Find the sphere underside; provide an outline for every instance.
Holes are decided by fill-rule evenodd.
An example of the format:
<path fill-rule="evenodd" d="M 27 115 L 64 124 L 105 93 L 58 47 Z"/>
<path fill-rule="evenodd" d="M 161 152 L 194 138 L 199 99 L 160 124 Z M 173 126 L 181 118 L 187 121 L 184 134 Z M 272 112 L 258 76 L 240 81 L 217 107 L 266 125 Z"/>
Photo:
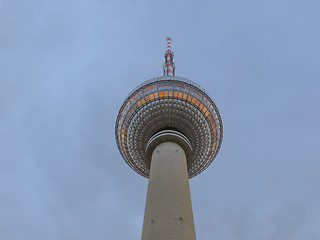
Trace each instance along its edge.
<path fill-rule="evenodd" d="M 165 129 L 172 129 L 180 132 L 184 134 L 190 142 L 193 150 L 193 157 L 191 162 L 188 166 L 188 173 L 190 178 L 202 172 L 214 159 L 220 148 L 222 139 L 222 123 L 220 115 L 214 103 L 205 91 L 188 79 L 176 77 L 160 77 L 147 81 L 133 90 L 123 104 L 118 115 L 115 132 L 117 144 L 121 154 L 130 167 L 143 176 L 149 177 L 150 162 L 147 158 L 146 149 L 147 142 L 156 133 Z"/>

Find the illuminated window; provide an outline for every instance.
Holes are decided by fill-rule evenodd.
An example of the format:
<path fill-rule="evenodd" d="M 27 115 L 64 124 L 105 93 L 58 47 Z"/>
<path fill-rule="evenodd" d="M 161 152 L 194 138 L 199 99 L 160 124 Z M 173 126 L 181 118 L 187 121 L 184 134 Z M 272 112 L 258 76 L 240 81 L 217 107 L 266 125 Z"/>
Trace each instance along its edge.
<path fill-rule="evenodd" d="M 151 90 L 152 88 L 152 86 L 148 86 L 148 90 Z"/>
<path fill-rule="evenodd" d="M 202 107 L 204 108 L 202 109 L 204 113 L 208 110 L 207 109 L 206 107 Z"/>
<path fill-rule="evenodd" d="M 187 94 L 185 92 L 183 95 L 183 99 L 187 99 Z"/>
<path fill-rule="evenodd" d="M 158 92 L 155 92 L 154 95 L 155 99 L 156 98 L 160 97 L 158 96 Z"/>
<path fill-rule="evenodd" d="M 145 96 L 146 101 L 149 101 L 149 96 Z"/>
<path fill-rule="evenodd" d="M 199 106 L 200 102 L 198 99 L 195 104 L 197 105 L 195 106 Z"/>
<path fill-rule="evenodd" d="M 159 93 L 160 97 L 163 97 L 163 91 L 160 91 Z"/>
<path fill-rule="evenodd" d="M 192 103 L 194 103 L 198 100 L 197 99 L 193 97 L 192 99 Z"/>
<path fill-rule="evenodd" d="M 168 97 L 168 91 L 164 91 L 164 96 L 167 97 Z"/>
<path fill-rule="evenodd" d="M 137 103 L 138 107 L 140 107 L 142 103 L 141 103 L 140 99 Z"/>
<path fill-rule="evenodd" d="M 125 129 L 122 129 L 121 132 L 124 133 L 125 133 Z"/>
<path fill-rule="evenodd" d="M 141 99 L 142 104 L 146 103 L 145 102 L 144 98 Z"/>
<path fill-rule="evenodd" d="M 172 97 L 173 95 L 173 91 L 169 91 L 169 96 Z"/>
<path fill-rule="evenodd" d="M 183 93 L 181 92 L 179 92 L 179 98 L 182 98 Z"/>
<path fill-rule="evenodd" d="M 203 109 L 204 105 L 201 103 L 200 105 L 200 109 Z"/>
<path fill-rule="evenodd" d="M 174 91 L 174 97 L 178 97 L 178 92 L 176 91 Z"/>
<path fill-rule="evenodd" d="M 131 113 L 134 113 L 134 109 L 132 108 L 130 109 Z"/>
<path fill-rule="evenodd" d="M 190 101 L 191 103 L 192 97 L 190 94 L 188 97 L 188 101 Z"/>
<path fill-rule="evenodd" d="M 153 94 L 151 94 L 149 95 L 150 99 L 151 100 L 155 99 L 154 98 Z"/>

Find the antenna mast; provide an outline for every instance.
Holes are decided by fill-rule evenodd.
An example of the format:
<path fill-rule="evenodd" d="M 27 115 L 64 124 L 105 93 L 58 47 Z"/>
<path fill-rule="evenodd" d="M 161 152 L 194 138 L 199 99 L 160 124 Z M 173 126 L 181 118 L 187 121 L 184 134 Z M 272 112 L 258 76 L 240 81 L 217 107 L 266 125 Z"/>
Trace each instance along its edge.
<path fill-rule="evenodd" d="M 168 37 L 166 40 L 167 42 L 167 49 L 164 55 L 165 59 L 165 62 L 163 66 L 164 76 L 175 76 L 175 65 L 173 61 L 174 55 L 172 51 L 171 50 L 171 38 Z"/>

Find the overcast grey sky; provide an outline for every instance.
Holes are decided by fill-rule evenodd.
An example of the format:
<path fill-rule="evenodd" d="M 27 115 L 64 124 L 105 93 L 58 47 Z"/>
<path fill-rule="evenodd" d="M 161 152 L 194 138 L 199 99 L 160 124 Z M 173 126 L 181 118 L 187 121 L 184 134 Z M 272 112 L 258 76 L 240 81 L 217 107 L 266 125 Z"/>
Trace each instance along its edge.
<path fill-rule="evenodd" d="M 161 76 L 166 36 L 172 37 L 177 76 L 186 77 L 198 83 L 210 93 L 219 108 L 224 123 L 224 138 L 220 152 L 212 165 L 201 174 L 190 181 L 197 240 L 244 240 L 320 240 L 320 148 L 319 144 L 320 100 L 320 47 L 319 13 L 320 0 L 237 0 L 186 1 L 64 0 L 49 1 L 39 0 L 0 0 L 0 239 L 7 240 L 108 239 L 113 240 L 140 239 L 148 181 L 130 169 L 121 157 L 115 144 L 114 125 L 118 110 L 127 94 L 140 83 L 154 77 Z"/>

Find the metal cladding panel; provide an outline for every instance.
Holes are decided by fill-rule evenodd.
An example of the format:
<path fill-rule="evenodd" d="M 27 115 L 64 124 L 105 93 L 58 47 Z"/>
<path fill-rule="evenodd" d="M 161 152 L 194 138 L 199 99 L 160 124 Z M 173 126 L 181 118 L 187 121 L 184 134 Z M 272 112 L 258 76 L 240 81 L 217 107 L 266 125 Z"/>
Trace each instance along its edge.
<path fill-rule="evenodd" d="M 150 167 L 146 157 L 146 145 L 149 139 L 157 132 L 164 129 L 174 129 L 183 133 L 189 140 L 192 146 L 193 152 L 193 158 L 192 163 L 188 169 L 188 174 L 190 178 L 196 176 L 209 166 L 217 154 L 221 146 L 223 131 L 221 117 L 215 104 L 209 95 L 200 86 L 185 78 L 170 76 L 165 76 L 152 79 L 143 83 L 133 90 L 126 99 L 120 109 L 116 122 L 115 134 L 118 147 L 122 156 L 132 169 L 143 176 L 148 177 Z"/>

